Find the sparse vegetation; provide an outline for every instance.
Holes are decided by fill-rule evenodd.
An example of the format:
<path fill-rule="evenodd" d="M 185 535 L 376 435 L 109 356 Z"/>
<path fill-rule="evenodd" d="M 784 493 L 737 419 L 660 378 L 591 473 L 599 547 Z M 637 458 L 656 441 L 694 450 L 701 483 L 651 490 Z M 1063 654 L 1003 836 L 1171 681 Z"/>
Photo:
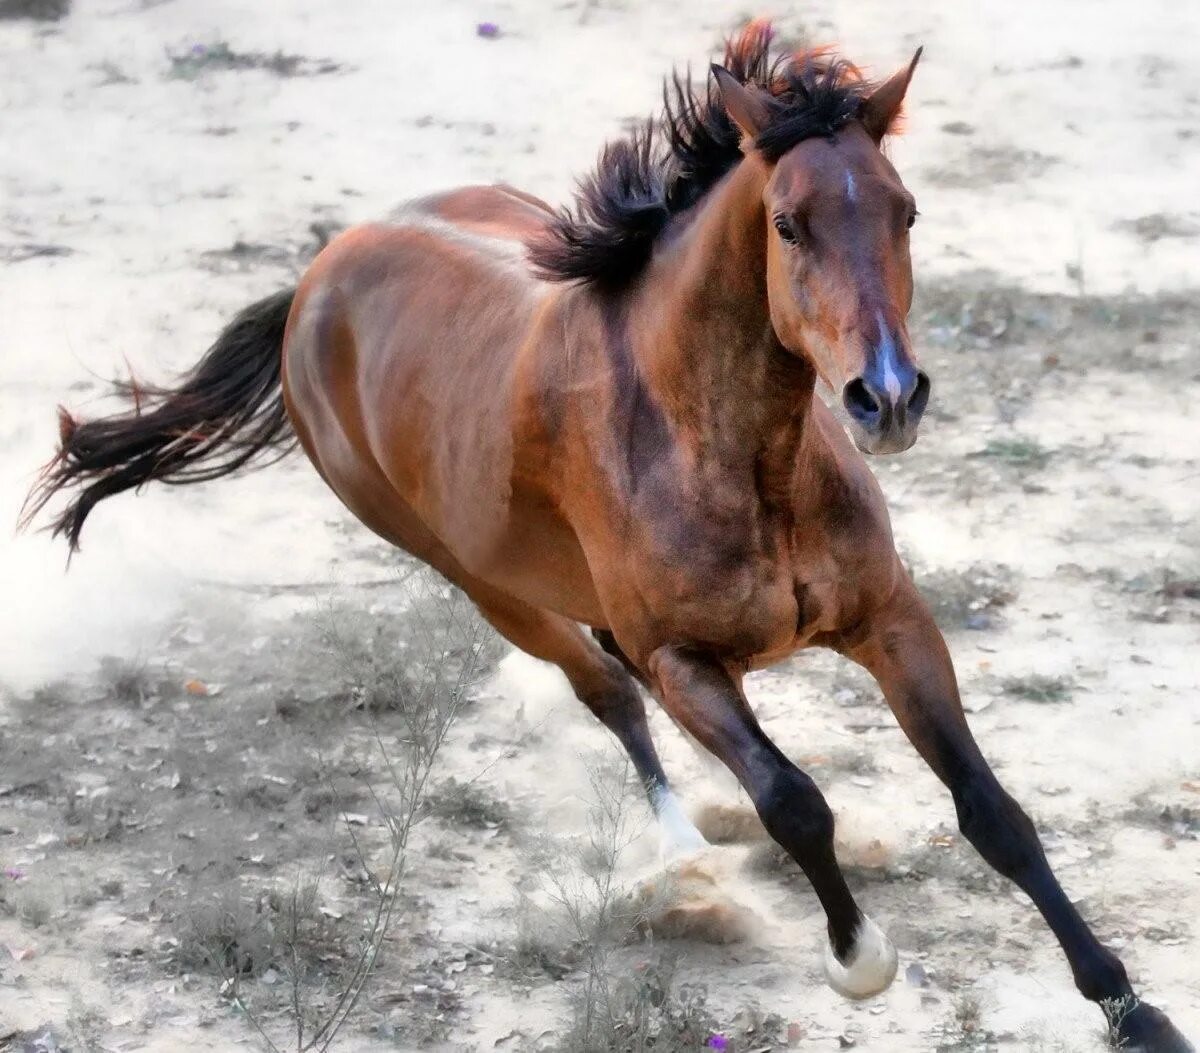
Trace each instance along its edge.
<path fill-rule="evenodd" d="M 298 55 L 277 51 L 273 53 L 237 51 L 222 39 L 209 43 L 195 43 L 188 47 L 167 53 L 170 68 L 169 75 L 174 78 L 193 79 L 211 72 L 261 70 L 280 77 L 312 76 L 337 72 L 342 68 L 331 60 L 314 60 Z"/>
<path fill-rule="evenodd" d="M 983 1027 L 981 1005 L 977 996 L 971 992 L 962 992 L 955 996 L 949 1015 L 939 1028 L 940 1040 L 936 1048 L 939 1053 L 966 1053 L 987 1048 L 995 1037 Z"/>
<path fill-rule="evenodd" d="M 1134 805 L 1123 814 L 1126 820 L 1142 827 L 1159 830 L 1177 840 L 1200 840 L 1200 807 L 1166 801 L 1154 795 L 1142 794 L 1134 799 Z"/>
<path fill-rule="evenodd" d="M 1050 676 L 1038 674 L 1031 674 L 1022 676 L 1012 676 L 1004 678 L 1001 682 L 1002 689 L 1008 695 L 1032 702 L 1043 704 L 1063 703 L 1070 700 L 1076 688 L 1076 684 L 1071 678 L 1063 676 Z"/>
<path fill-rule="evenodd" d="M 71 7 L 71 0 L 0 0 L 0 20 L 28 19 L 36 21 L 51 22 L 60 20 L 69 14 Z"/>
<path fill-rule="evenodd" d="M 429 813 L 449 824 L 476 829 L 498 828 L 507 825 L 512 817 L 512 810 L 508 803 L 492 796 L 485 787 L 476 781 L 461 782 L 452 777 L 441 782 L 429 793 L 426 806 Z"/>
<path fill-rule="evenodd" d="M 994 460 L 1014 469 L 1041 470 L 1049 464 L 1054 454 L 1033 438 L 1013 437 L 989 440 L 983 448 L 969 456 Z"/>
<path fill-rule="evenodd" d="M 303 984 L 310 970 L 332 957 L 340 960 L 347 953 L 337 929 L 322 912 L 318 881 L 299 878 L 290 887 L 276 887 L 254 894 L 237 881 L 226 882 L 210 890 L 194 890 L 173 922 L 174 936 L 171 959 L 181 971 L 212 972 L 230 981 L 234 992 L 242 977 L 260 977 L 269 969 L 298 972 L 294 979 Z"/>
<path fill-rule="evenodd" d="M 1016 578 L 1011 569 L 1002 565 L 976 563 L 962 569 L 944 569 L 929 571 L 914 570 L 914 579 L 941 629 L 947 632 L 966 629 L 979 631 L 997 627 L 1003 610 L 1016 598 Z"/>
<path fill-rule="evenodd" d="M 139 660 L 129 660 L 107 655 L 100 662 L 97 682 L 104 690 L 105 697 L 113 701 L 130 705 L 143 705 L 154 692 L 155 685 L 146 663 Z"/>
<path fill-rule="evenodd" d="M 26 883 L 7 894 L 5 901 L 11 911 L 20 922 L 33 929 L 41 929 L 50 921 L 54 913 L 54 909 L 50 896 L 44 891 Z"/>
<path fill-rule="evenodd" d="M 627 761 L 617 766 L 596 765 L 590 770 L 593 799 L 586 838 L 575 845 L 545 842 L 539 854 L 538 869 L 542 875 L 543 891 L 557 910 L 559 938 L 578 955 L 582 976 L 573 993 L 571 1022 L 554 1047 L 557 1053 L 640 1053 L 649 1049 L 671 1053 L 696 1050 L 715 1029 L 715 1023 L 706 1006 L 703 987 L 676 983 L 674 961 L 664 954 L 634 970 L 616 961 L 619 948 L 636 939 L 652 905 L 627 896 L 615 878 L 621 856 L 641 830 L 630 809 L 630 781 Z M 544 936 L 526 948 L 537 961 L 562 955 Z"/>

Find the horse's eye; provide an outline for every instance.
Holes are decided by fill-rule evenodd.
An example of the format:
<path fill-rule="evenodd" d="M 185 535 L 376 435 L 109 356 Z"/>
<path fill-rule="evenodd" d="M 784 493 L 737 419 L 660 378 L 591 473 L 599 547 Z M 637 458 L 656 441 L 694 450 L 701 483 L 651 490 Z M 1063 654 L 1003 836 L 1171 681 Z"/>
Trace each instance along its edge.
<path fill-rule="evenodd" d="M 908 229 L 912 229 L 915 224 L 919 212 L 915 210 L 910 213 L 907 219 L 906 226 Z"/>
<path fill-rule="evenodd" d="M 774 226 L 780 237 L 783 241 L 789 244 L 795 244 L 798 240 L 798 236 L 791 222 L 786 216 L 780 215 L 774 217 Z"/>

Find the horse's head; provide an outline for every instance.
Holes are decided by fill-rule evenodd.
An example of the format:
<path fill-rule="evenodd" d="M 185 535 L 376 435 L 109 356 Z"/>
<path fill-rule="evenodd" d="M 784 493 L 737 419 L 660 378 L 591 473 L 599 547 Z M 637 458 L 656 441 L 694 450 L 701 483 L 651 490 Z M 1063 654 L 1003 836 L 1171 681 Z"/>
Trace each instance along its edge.
<path fill-rule="evenodd" d="M 854 82 L 843 92 L 846 67 L 821 68 L 807 83 L 798 79 L 790 91 L 806 93 L 806 117 L 824 122 L 825 132 L 805 134 L 789 124 L 788 106 L 782 98 L 739 80 L 720 67 L 713 68 L 726 110 L 743 135 L 743 150 L 757 154 L 770 169 L 763 196 L 768 232 L 767 283 L 771 320 L 779 341 L 790 351 L 806 356 L 822 379 L 841 395 L 857 446 L 870 454 L 900 453 L 915 442 L 919 422 L 930 395 L 930 380 L 917 366 L 906 327 L 913 289 L 908 233 L 917 216 L 916 203 L 879 147 L 884 136 L 896 120 L 920 51 L 907 67 L 871 91 Z"/>

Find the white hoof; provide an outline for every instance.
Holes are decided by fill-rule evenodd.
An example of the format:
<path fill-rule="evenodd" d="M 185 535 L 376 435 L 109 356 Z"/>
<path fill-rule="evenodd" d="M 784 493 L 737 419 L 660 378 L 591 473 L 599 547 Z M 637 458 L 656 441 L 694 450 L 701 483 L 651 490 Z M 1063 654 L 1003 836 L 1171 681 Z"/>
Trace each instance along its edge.
<path fill-rule="evenodd" d="M 894 945 L 878 926 L 866 915 L 856 933 L 855 942 L 848 961 L 844 964 L 838 960 L 831 945 L 827 941 L 824 958 L 824 968 L 829 985 L 842 996 L 852 999 L 865 999 L 881 993 L 892 983 L 897 971 L 898 958 Z"/>

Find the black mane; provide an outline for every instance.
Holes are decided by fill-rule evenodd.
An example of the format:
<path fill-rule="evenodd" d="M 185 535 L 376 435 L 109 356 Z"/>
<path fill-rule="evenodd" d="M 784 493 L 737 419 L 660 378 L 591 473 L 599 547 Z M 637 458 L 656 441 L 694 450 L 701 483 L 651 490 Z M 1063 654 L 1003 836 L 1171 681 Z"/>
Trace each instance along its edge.
<path fill-rule="evenodd" d="M 580 181 L 575 206 L 561 209 L 546 234 L 529 245 L 529 257 L 539 276 L 551 281 L 580 281 L 611 289 L 622 286 L 638 274 L 649 258 L 656 239 L 672 217 L 690 208 L 742 159 L 740 133 L 726 113 L 713 78 L 709 76 L 702 94 L 678 71 L 664 83 L 664 114 L 603 147 L 596 169 Z M 820 51 L 772 53 L 770 26 L 756 21 L 726 44 L 724 65 L 738 81 L 769 93 L 770 120 L 754 144 L 772 162 L 805 139 L 830 136 L 860 116 L 869 87 L 851 64 Z"/>

